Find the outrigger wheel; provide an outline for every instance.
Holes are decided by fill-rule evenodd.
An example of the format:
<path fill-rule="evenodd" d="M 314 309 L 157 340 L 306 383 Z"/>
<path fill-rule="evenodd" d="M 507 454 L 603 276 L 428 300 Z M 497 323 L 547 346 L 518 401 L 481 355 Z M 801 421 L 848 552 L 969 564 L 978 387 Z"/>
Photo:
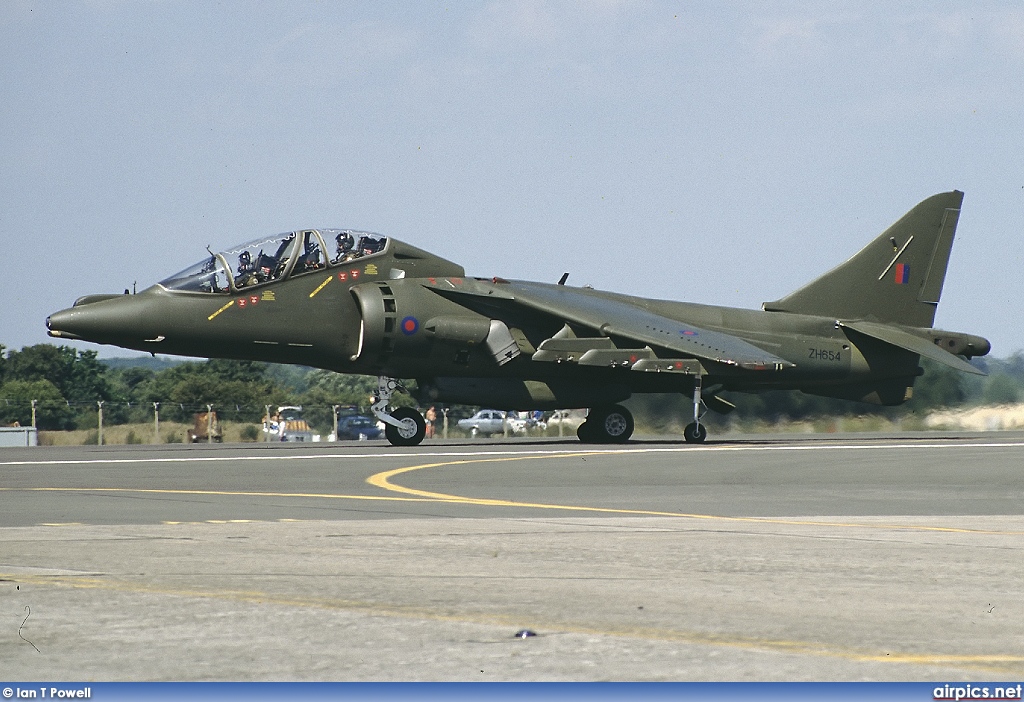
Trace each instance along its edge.
<path fill-rule="evenodd" d="M 701 409 L 704 404 L 702 397 L 702 375 L 697 375 L 694 380 L 693 399 L 693 415 L 694 421 L 686 426 L 683 431 L 684 440 L 688 443 L 702 443 L 706 440 L 708 433 L 706 428 L 700 421 L 702 414 Z"/>
<path fill-rule="evenodd" d="M 392 445 L 399 446 L 412 446 L 419 445 L 425 437 L 426 431 L 425 421 L 420 413 L 414 409 L 407 407 L 396 408 L 390 415 L 401 423 L 401 427 L 385 423 L 385 436 Z"/>
<path fill-rule="evenodd" d="M 687 443 L 702 443 L 706 440 L 708 433 L 705 425 L 694 422 L 686 426 L 683 431 L 684 439 Z"/>
<path fill-rule="evenodd" d="M 587 419 L 577 430 L 577 435 L 582 443 L 625 443 L 633 433 L 634 427 L 634 421 L 630 412 L 619 404 L 610 406 L 591 409 Z"/>

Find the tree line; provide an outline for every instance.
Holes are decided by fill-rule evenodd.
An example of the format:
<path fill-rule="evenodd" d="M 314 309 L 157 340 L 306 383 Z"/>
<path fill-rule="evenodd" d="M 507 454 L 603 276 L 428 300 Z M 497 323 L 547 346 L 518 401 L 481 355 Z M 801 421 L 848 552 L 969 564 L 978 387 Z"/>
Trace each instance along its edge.
<path fill-rule="evenodd" d="M 331 427 L 335 405 L 366 412 L 377 380 L 366 376 L 349 376 L 321 370 L 247 361 L 215 359 L 195 362 L 176 362 L 143 358 L 99 360 L 95 351 L 80 351 L 68 346 L 42 344 L 5 352 L 0 345 L 0 423 L 30 425 L 34 406 L 36 426 L 43 430 L 94 429 L 101 402 L 105 424 L 145 423 L 152 420 L 156 409 L 163 420 L 191 423 L 195 413 L 204 412 L 211 403 L 221 418 L 241 422 L 261 422 L 266 406 L 303 405 L 309 423 L 323 429 Z M 412 403 L 411 397 L 398 397 L 399 402 Z"/>
<path fill-rule="evenodd" d="M 152 420 L 155 409 L 159 409 L 161 419 L 191 423 L 194 413 L 205 411 L 210 403 L 223 419 L 242 422 L 261 422 L 266 406 L 301 405 L 310 424 L 323 432 L 331 428 L 335 405 L 366 413 L 377 386 L 375 377 L 345 375 L 317 369 L 254 362 L 217 359 L 192 362 L 177 362 L 155 359 L 98 359 L 96 351 L 81 351 L 64 345 L 41 344 L 10 351 L 0 344 L 0 424 L 31 424 L 34 407 L 36 426 L 47 431 L 96 427 L 98 403 L 102 403 L 105 424 L 145 423 Z M 969 376 L 937 364 L 922 362 L 925 372 L 915 385 L 913 399 L 898 408 L 882 408 L 788 391 L 729 395 L 737 405 L 736 417 L 772 421 L 805 419 L 810 417 L 878 413 L 890 416 L 969 404 L 995 404 L 1015 402 L 1024 397 L 1024 351 L 1005 359 L 975 359 L 975 363 L 990 373 L 987 377 Z M 689 412 L 688 399 L 681 396 L 635 397 L 635 412 L 648 415 Z M 475 408 L 461 406 L 453 408 L 452 417 L 468 416 Z M 399 396 L 395 404 L 416 405 L 410 396 Z"/>

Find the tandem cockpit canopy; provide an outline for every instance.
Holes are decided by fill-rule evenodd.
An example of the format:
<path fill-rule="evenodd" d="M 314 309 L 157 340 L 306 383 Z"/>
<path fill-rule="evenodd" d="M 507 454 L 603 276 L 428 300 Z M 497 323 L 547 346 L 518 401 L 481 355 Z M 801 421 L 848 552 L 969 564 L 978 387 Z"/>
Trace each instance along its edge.
<path fill-rule="evenodd" d="M 387 237 L 367 232 L 344 229 L 308 229 L 259 239 L 215 253 L 211 252 L 207 258 L 158 283 L 166 289 L 190 292 L 227 293 L 346 263 L 355 259 L 376 255 L 387 251 L 389 241 Z"/>

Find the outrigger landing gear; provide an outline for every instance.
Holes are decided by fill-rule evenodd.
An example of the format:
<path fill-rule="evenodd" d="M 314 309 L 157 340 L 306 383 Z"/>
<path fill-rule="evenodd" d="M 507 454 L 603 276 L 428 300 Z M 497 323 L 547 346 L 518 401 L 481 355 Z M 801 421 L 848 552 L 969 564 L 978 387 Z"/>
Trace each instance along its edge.
<path fill-rule="evenodd" d="M 392 445 L 399 446 L 414 446 L 421 443 L 426 433 L 426 424 L 419 412 L 412 408 L 402 407 L 389 412 L 388 407 L 391 399 L 395 391 L 402 388 L 396 379 L 383 375 L 378 377 L 378 389 L 376 400 L 371 406 L 372 413 L 385 424 L 385 436 Z"/>
<path fill-rule="evenodd" d="M 630 437 L 634 429 L 634 421 L 630 412 L 624 407 L 620 405 L 613 405 L 606 407 L 592 408 L 587 419 L 577 430 L 577 435 L 582 443 L 625 443 Z"/>
<path fill-rule="evenodd" d="M 701 397 L 702 389 L 702 378 L 699 374 L 694 378 L 693 406 L 694 422 L 686 426 L 683 432 L 684 440 L 688 443 L 703 443 L 707 437 L 707 430 L 705 426 L 701 424 L 700 420 L 703 415 L 701 408 L 703 402 Z"/>

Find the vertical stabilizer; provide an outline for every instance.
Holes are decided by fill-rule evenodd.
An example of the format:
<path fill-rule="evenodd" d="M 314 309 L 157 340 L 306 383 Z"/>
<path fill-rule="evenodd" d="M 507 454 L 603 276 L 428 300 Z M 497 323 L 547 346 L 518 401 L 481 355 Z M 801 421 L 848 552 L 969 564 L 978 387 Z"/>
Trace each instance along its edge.
<path fill-rule="evenodd" d="M 842 320 L 865 320 L 931 328 L 941 294 L 963 196 L 963 192 L 953 191 L 933 196 L 921 202 L 854 256 L 836 268 L 780 300 L 763 303 L 764 310 L 833 317 Z"/>

